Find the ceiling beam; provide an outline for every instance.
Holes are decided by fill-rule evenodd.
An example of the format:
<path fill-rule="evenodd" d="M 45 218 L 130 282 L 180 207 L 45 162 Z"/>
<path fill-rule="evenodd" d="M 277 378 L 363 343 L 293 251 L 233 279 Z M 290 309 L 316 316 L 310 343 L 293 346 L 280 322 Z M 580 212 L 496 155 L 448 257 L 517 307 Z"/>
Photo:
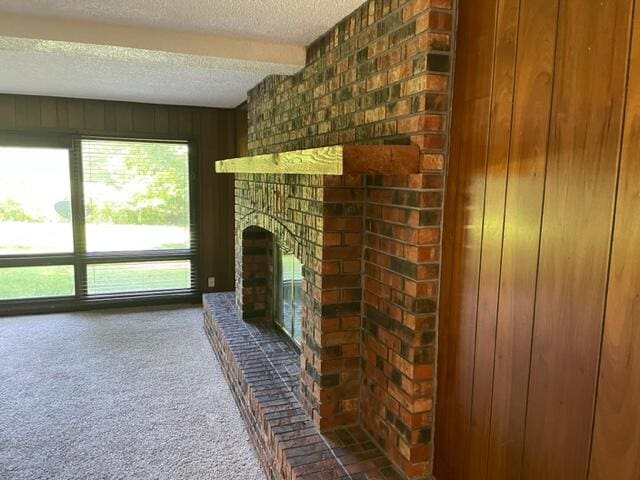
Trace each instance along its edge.
<path fill-rule="evenodd" d="M 122 47 L 208 57 L 300 67 L 305 64 L 305 46 L 271 42 L 248 38 L 217 35 L 135 26 L 113 25 L 87 21 L 2 13 L 0 17 L 0 36 L 8 37 Z"/>

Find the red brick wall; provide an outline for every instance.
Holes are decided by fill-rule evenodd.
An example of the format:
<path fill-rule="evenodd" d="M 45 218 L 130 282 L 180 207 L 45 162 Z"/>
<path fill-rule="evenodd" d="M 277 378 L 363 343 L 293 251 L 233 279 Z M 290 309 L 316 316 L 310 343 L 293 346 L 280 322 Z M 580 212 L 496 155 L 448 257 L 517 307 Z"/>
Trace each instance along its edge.
<path fill-rule="evenodd" d="M 319 398 L 321 411 L 326 416 L 321 426 L 326 428 L 359 423 L 361 364 L 360 344 L 361 340 L 362 261 L 363 249 L 364 177 L 360 175 L 324 176 L 322 275 L 322 307 L 321 324 L 317 330 L 318 349 L 314 357 L 319 373 L 334 379 L 331 385 L 320 390 Z"/>
<path fill-rule="evenodd" d="M 242 293 L 243 316 L 244 320 L 256 320 L 271 321 L 273 317 L 273 234 L 259 227 L 253 226 L 242 231 Z"/>
<path fill-rule="evenodd" d="M 431 469 L 435 351 L 435 334 L 438 292 L 442 201 L 442 174 L 425 174 L 420 175 L 377 177 L 368 178 L 365 219 L 363 322 L 364 326 L 362 339 L 363 375 L 361 394 L 362 424 L 385 449 L 395 463 L 411 477 L 421 477 Z"/>
<path fill-rule="evenodd" d="M 271 77 L 249 92 L 248 112 L 249 118 L 249 154 L 256 154 L 355 142 L 415 143 L 422 148 L 422 166 L 424 170 L 443 170 L 447 139 L 451 61 L 451 31 L 453 19 L 451 0 L 370 0 L 309 47 L 307 67 L 291 77 Z"/>
<path fill-rule="evenodd" d="M 328 304 L 356 304 L 357 291 L 362 287 L 360 325 L 352 312 L 320 316 L 314 320 L 324 329 L 318 337 L 318 354 L 306 359 L 327 376 L 338 374 L 344 390 L 327 393 L 326 408 L 339 415 L 357 411 L 361 423 L 408 476 L 420 479 L 431 471 L 435 356 L 442 205 L 450 100 L 451 48 L 454 13 L 451 0 L 370 0 L 309 47 L 307 66 L 292 77 L 270 77 L 249 93 L 249 151 L 254 154 L 349 143 L 412 143 L 421 147 L 421 174 L 401 177 L 370 177 L 361 191 L 363 212 L 351 214 L 338 211 L 340 206 L 351 207 L 352 186 L 327 177 L 325 188 L 325 235 L 321 254 L 323 278 L 331 272 L 362 274 L 360 282 L 334 284 L 331 279 L 324 281 L 317 294 Z M 359 334 L 360 372 L 354 367 L 357 330 Z M 358 402 L 351 389 L 356 382 L 360 384 Z M 358 219 L 364 230 L 357 232 Z"/>

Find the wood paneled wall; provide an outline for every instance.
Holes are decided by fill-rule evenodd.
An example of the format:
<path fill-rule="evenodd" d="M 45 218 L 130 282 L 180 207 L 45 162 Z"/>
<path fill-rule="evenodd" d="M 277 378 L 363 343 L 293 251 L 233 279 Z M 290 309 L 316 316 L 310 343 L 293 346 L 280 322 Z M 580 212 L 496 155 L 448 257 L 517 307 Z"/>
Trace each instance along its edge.
<path fill-rule="evenodd" d="M 247 105 L 245 102 L 235 110 L 236 134 L 235 138 L 236 140 L 236 152 L 238 157 L 248 156 L 248 114 Z"/>
<path fill-rule="evenodd" d="M 3 93 L 0 97 L 0 131 L 22 132 L 31 134 L 48 133 L 61 133 L 167 139 L 194 141 L 197 151 L 199 169 L 200 261 L 201 284 L 203 291 L 207 291 L 207 277 L 215 276 L 217 291 L 234 290 L 233 176 L 228 174 L 214 174 L 213 161 L 236 156 L 236 115 L 235 110 L 154 105 L 132 103 L 30 96 L 7 95 Z"/>
<path fill-rule="evenodd" d="M 634 0 L 460 0 L 451 151 L 444 236 L 436 418 L 435 473 L 438 480 L 637 480 L 640 476 L 640 156 L 640 16 Z"/>

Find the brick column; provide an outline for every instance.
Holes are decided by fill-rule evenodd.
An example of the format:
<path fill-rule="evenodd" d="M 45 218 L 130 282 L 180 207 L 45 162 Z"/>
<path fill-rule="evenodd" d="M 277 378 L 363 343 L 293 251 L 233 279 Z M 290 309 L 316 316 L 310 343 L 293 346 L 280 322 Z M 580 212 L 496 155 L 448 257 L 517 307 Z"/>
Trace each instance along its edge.
<path fill-rule="evenodd" d="M 362 344 L 364 363 L 361 397 L 362 424 L 410 478 L 421 478 L 429 472 L 432 449 L 431 438 L 433 418 L 436 322 L 439 275 L 440 232 L 442 199 L 442 174 L 420 174 L 401 177 L 372 177 L 367 188 L 365 247 L 365 283 L 363 313 L 364 328 Z"/>
<path fill-rule="evenodd" d="M 345 176 L 323 176 L 324 186 L 323 219 L 323 242 L 321 250 L 321 280 L 314 288 L 313 302 L 317 307 L 309 317 L 307 330 L 310 336 L 303 354 L 302 388 L 315 422 L 322 430 L 359 423 L 360 350 L 362 281 L 362 260 L 364 177 L 357 175 Z"/>

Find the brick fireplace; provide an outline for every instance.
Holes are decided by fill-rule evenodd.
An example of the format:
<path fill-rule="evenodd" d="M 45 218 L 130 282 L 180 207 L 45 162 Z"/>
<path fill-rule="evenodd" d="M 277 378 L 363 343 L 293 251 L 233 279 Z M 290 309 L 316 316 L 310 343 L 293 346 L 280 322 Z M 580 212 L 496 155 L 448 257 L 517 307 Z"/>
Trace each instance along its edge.
<path fill-rule="evenodd" d="M 417 262 L 419 257 L 429 259 L 433 249 L 430 231 L 434 216 L 420 213 L 417 206 L 431 203 L 435 209 L 441 201 L 438 178 L 427 174 L 416 173 L 407 175 L 322 175 L 236 174 L 236 288 L 231 314 L 258 330 L 254 335 L 263 346 L 267 363 L 282 362 L 282 349 L 290 354 L 283 382 L 292 394 L 288 401 L 290 419 L 299 420 L 303 414 L 319 432 L 325 433 L 356 426 L 410 477 L 421 478 L 428 464 L 434 353 L 434 301 L 432 297 L 419 298 L 418 290 L 430 285 L 436 272 L 430 264 Z M 302 262 L 301 301 L 301 332 L 299 350 L 278 331 L 275 320 L 275 244 L 291 252 Z M 415 245 L 405 245 L 406 253 L 383 253 L 393 245 L 385 236 L 383 216 L 402 215 L 393 235 L 411 238 Z M 214 294 L 209 299 L 207 322 L 214 347 L 219 353 L 225 350 L 225 333 L 213 333 L 219 318 L 215 313 L 220 301 Z M 399 441 L 389 430 L 379 428 L 378 412 L 396 428 L 405 430 L 409 459 L 389 448 L 390 437 L 397 446 Z M 249 411 L 250 422 L 260 428 L 258 400 L 250 400 L 242 407 Z M 229 382 L 245 384 L 243 390 L 252 388 L 240 366 Z M 276 437 L 268 439 L 267 428 L 256 433 L 264 445 L 277 442 Z M 405 400 L 406 410 L 400 405 L 385 404 L 385 395 Z M 403 307 L 415 313 L 396 316 Z M 387 350 L 394 341 L 398 352 Z M 381 297 L 374 307 L 373 295 Z M 233 363 L 227 356 L 222 364 Z M 289 378 L 292 370 L 298 378 Z"/>
<path fill-rule="evenodd" d="M 418 155 L 414 172 L 389 157 L 385 171 L 337 174 L 235 173 L 235 235 L 236 291 L 232 294 L 214 294 L 205 298 L 206 327 L 267 471 L 272 478 L 430 478 L 432 453 L 441 226 L 450 90 L 452 8 L 450 0 L 371 0 L 308 48 L 308 65 L 293 77 L 270 77 L 249 93 L 249 151 L 255 155 L 342 144 L 413 145 Z M 299 347 L 282 336 L 276 325 L 275 244 L 294 255 L 302 265 Z"/>
<path fill-rule="evenodd" d="M 317 426 L 324 430 L 358 422 L 359 412 L 361 304 L 364 179 L 361 175 L 345 176 L 246 174 L 236 176 L 236 301 L 245 318 L 264 315 L 268 322 L 273 323 L 273 261 L 270 257 L 270 244 L 278 243 L 296 256 L 303 265 L 302 295 L 301 376 L 300 401 Z"/>

